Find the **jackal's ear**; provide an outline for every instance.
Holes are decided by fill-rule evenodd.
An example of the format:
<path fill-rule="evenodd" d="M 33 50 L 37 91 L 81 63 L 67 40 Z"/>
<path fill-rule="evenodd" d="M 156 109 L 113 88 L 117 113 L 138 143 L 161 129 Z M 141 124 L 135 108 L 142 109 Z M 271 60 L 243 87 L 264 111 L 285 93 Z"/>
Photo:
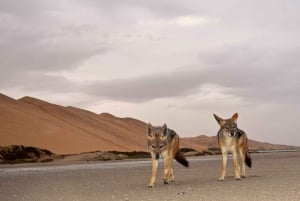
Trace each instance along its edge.
<path fill-rule="evenodd" d="M 152 127 L 151 123 L 148 123 L 147 128 L 147 133 L 148 137 L 153 137 L 153 131 L 152 133 L 153 129 L 153 125 Z"/>
<path fill-rule="evenodd" d="M 236 123 L 238 118 L 238 113 L 236 113 L 232 115 L 234 116 L 230 117 L 232 118 L 230 119 Z"/>
<path fill-rule="evenodd" d="M 168 131 L 166 123 L 164 123 L 162 127 L 161 134 L 162 132 L 163 136 L 166 136 Z"/>
<path fill-rule="evenodd" d="M 225 124 L 226 121 L 223 119 L 219 117 L 215 114 L 213 114 L 214 117 L 218 123 L 221 127 Z"/>

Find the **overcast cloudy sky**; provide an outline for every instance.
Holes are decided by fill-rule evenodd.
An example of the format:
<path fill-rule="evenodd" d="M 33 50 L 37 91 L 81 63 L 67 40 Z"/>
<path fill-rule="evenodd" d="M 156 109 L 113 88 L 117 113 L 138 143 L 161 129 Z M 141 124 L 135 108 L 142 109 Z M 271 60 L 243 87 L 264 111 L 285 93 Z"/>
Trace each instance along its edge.
<path fill-rule="evenodd" d="M 205 1 L 199 0 L 80 0 L 62 0 L 58 1 L 40 0 L 0 0 L 0 92 L 17 99 L 27 95 L 65 106 L 70 105 L 90 110 L 97 113 L 108 112 L 121 117 L 133 117 L 158 126 L 165 122 L 182 136 L 213 135 L 217 134 L 218 126 L 211 114 L 215 113 L 222 117 L 229 117 L 235 112 L 239 113 L 238 126 L 248 133 L 249 138 L 274 143 L 300 145 L 300 20 L 300 1 L 294 0 Z"/>

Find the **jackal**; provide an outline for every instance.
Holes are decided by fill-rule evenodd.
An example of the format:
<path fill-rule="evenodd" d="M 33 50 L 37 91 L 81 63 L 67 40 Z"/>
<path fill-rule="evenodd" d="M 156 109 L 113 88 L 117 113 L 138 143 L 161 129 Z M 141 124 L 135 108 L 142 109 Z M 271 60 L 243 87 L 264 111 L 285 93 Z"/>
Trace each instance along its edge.
<path fill-rule="evenodd" d="M 150 181 L 148 187 L 154 187 L 155 182 L 156 178 L 156 174 L 158 165 L 158 159 L 162 156 L 164 159 L 164 173 L 163 180 L 164 184 L 168 184 L 170 182 L 174 180 L 174 174 L 172 166 L 173 160 L 174 158 L 185 167 L 189 166 L 188 162 L 181 152 L 179 146 L 179 138 L 178 134 L 174 131 L 170 129 L 168 129 L 166 123 L 161 127 L 154 127 L 149 123 L 147 127 L 147 136 L 148 140 L 147 142 L 149 151 L 151 155 L 152 159 L 152 173 Z"/>
<path fill-rule="evenodd" d="M 237 122 L 238 114 L 236 113 L 229 119 L 223 119 L 214 114 L 213 113 L 214 117 L 220 126 L 217 136 L 222 155 L 222 170 L 220 178 L 219 176 L 219 181 L 223 181 L 225 176 L 226 171 L 227 159 L 227 153 L 231 152 L 233 156 L 234 165 L 235 171 L 235 179 L 240 180 L 242 178 L 246 177 L 245 163 L 251 169 L 252 161 L 248 150 L 247 137 L 245 132 L 237 127 Z M 238 153 L 240 154 L 242 161 L 242 172 L 240 177 L 240 168 L 238 160 Z"/>

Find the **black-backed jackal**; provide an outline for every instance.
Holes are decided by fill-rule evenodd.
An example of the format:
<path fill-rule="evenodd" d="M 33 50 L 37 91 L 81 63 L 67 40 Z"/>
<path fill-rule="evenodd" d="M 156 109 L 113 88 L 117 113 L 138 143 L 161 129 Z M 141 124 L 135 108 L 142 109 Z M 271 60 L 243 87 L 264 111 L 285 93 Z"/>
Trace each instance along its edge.
<path fill-rule="evenodd" d="M 250 155 L 248 151 L 247 136 L 245 132 L 241 130 L 237 127 L 237 122 L 238 114 L 236 113 L 229 119 L 223 119 L 214 114 L 213 113 L 214 117 L 220 126 L 217 136 L 222 155 L 222 170 L 221 175 L 219 178 L 220 181 L 223 181 L 225 176 L 226 171 L 227 159 L 227 153 L 231 152 L 233 157 L 235 172 L 235 179 L 239 180 L 243 177 L 246 177 L 245 164 L 251 168 L 252 162 Z M 240 168 L 238 160 L 238 153 L 240 154 L 242 161 L 242 172 L 240 176 Z"/>
<path fill-rule="evenodd" d="M 181 152 L 179 146 L 179 137 L 174 130 L 168 129 L 166 123 L 161 127 L 154 127 L 149 123 L 147 127 L 147 136 L 148 140 L 147 142 L 149 151 L 151 155 L 152 159 L 152 173 L 150 181 L 148 187 L 154 187 L 155 182 L 156 178 L 156 174 L 158 165 L 158 159 L 163 156 L 164 160 L 164 173 L 163 180 L 164 184 L 168 184 L 170 182 L 174 180 L 174 174 L 172 166 L 173 160 L 174 158 L 185 167 L 188 167 L 188 162 Z"/>

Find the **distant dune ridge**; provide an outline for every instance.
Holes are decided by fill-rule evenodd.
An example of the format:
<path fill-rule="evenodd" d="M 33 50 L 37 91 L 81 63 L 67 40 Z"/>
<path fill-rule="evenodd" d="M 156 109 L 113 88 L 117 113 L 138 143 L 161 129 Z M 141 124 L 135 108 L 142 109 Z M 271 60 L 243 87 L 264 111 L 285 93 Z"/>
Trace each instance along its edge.
<path fill-rule="evenodd" d="M 74 154 L 99 150 L 102 151 L 123 151 L 127 152 L 136 151 L 147 151 L 145 129 L 146 131 L 146 123 L 132 118 L 119 118 L 107 113 L 98 114 L 78 108 L 68 106 L 68 107 L 53 104 L 31 97 L 26 97 L 16 100 L 0 93 L 0 146 L 6 146 L 14 144 L 20 145 L 37 147 L 49 150 L 57 154 Z M 210 137 L 202 135 L 197 137 L 182 138 L 181 143 L 181 148 L 190 148 L 202 152 L 210 148 L 217 148 L 217 142 L 216 137 Z M 290 146 L 278 145 L 274 145 L 266 143 L 262 143 L 250 140 L 249 145 L 251 149 L 283 149 L 290 148 Z"/>

